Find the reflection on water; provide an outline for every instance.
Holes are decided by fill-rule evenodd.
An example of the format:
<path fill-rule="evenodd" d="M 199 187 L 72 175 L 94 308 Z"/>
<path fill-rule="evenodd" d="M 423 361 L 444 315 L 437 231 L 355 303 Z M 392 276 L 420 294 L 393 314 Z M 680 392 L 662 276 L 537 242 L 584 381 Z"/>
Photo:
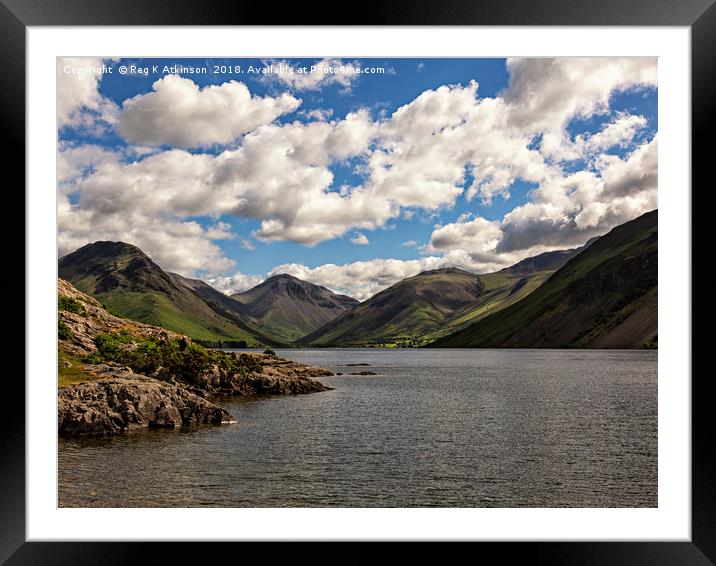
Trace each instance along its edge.
<path fill-rule="evenodd" d="M 154 431 L 102 440 L 61 440 L 59 455 L 59 501 L 61 506 L 160 507 L 214 506 L 221 507 L 344 506 L 587 507 L 657 507 L 657 352 L 645 351 L 423 350 L 324 349 L 277 351 L 278 355 L 326 367 L 344 374 L 320 379 L 335 390 L 297 397 L 233 398 L 220 401 L 239 421 L 234 425 L 188 431 Z M 347 375 L 365 369 L 378 373 L 374 376 Z M 369 362 L 369 368 L 346 365 Z"/>

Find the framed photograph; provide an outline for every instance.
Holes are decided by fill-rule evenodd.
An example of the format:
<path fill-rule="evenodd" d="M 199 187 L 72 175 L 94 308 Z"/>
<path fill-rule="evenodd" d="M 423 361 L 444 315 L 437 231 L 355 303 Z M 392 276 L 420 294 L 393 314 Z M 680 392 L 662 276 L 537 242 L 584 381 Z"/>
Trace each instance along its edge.
<path fill-rule="evenodd" d="M 544 564 L 712 564 L 716 558 L 714 496 L 706 385 L 691 375 L 691 189 L 704 167 L 712 96 L 715 8 L 707 2 L 600 3 L 540 4 L 381 6 L 342 26 L 283 11 L 273 22 L 220 6 L 102 4 L 74 0 L 61 4 L 5 1 L 0 8 L 6 81 L 2 94 L 5 126 L 16 163 L 25 163 L 26 249 L 26 382 L 7 385 L 24 407 L 3 438 L 2 560 L 15 564 L 155 562 L 169 553 L 184 561 L 203 560 L 208 547 L 176 542 L 320 541 L 471 541 L 494 557 L 526 558 Z"/>

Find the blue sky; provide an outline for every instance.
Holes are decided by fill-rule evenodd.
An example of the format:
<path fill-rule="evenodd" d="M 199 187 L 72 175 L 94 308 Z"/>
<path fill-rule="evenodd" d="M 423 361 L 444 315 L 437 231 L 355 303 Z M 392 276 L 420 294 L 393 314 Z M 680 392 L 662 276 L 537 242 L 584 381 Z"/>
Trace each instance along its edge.
<path fill-rule="evenodd" d="M 138 245 L 166 269 L 201 277 L 227 292 L 237 291 L 283 270 L 361 299 L 421 269 L 452 265 L 478 272 L 491 271 L 545 250 L 572 247 L 656 206 L 656 172 L 657 104 L 655 59 L 571 59 L 506 61 L 501 59 L 346 59 L 226 59 L 58 60 L 58 178 L 61 255 L 95 239 L 122 239 Z M 248 72 L 272 66 L 293 67 L 293 73 L 265 74 Z M 201 67 L 197 72 L 162 73 L 164 67 Z M 318 63 L 335 72 L 296 74 Z M 384 70 L 380 74 L 355 73 L 372 67 Z M 134 66 L 150 73 L 120 73 Z M 91 72 L 100 63 L 112 72 Z"/>

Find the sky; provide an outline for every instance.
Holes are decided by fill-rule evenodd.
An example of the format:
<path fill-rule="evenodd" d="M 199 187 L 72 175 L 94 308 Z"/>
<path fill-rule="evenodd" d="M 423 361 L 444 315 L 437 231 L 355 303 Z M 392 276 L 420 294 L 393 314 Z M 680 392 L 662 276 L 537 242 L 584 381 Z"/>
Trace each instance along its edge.
<path fill-rule="evenodd" d="M 274 274 L 287 273 L 362 300 L 402 279 L 431 268 L 457 267 L 476 273 L 492 272 L 544 251 L 571 248 L 657 207 L 657 62 L 656 58 L 458 59 L 123 59 L 57 58 L 58 183 L 58 252 L 60 257 L 96 240 L 124 241 L 138 246 L 165 270 L 202 279 L 228 294 L 248 289 Z"/>

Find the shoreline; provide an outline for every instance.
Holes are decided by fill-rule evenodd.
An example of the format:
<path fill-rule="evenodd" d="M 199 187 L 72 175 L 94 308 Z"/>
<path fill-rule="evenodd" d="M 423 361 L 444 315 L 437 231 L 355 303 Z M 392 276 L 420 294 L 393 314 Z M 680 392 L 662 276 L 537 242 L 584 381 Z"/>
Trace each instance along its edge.
<path fill-rule="evenodd" d="M 259 370 L 235 380 L 223 381 L 217 387 L 218 371 L 199 377 L 199 383 L 185 383 L 172 378 L 166 381 L 134 372 L 131 368 L 113 364 L 86 365 L 84 369 L 88 372 L 88 379 L 58 388 L 58 434 L 64 437 L 91 436 L 109 436 L 151 429 L 191 427 L 195 425 L 216 425 L 235 424 L 238 420 L 221 406 L 220 399 L 236 396 L 271 396 L 309 394 L 334 389 L 317 381 L 314 377 L 334 375 L 326 369 L 293 362 L 284 358 L 262 354 L 250 354 L 260 366 Z"/>
<path fill-rule="evenodd" d="M 236 418 L 215 402 L 219 396 L 296 395 L 332 390 L 314 378 L 333 375 L 330 370 L 295 362 L 267 353 L 213 351 L 196 344 L 189 337 L 157 327 L 112 315 L 95 299 L 79 291 L 66 281 L 58 279 L 58 435 L 63 436 L 107 436 L 152 428 L 179 428 L 202 424 L 222 425 L 236 422 Z"/>

